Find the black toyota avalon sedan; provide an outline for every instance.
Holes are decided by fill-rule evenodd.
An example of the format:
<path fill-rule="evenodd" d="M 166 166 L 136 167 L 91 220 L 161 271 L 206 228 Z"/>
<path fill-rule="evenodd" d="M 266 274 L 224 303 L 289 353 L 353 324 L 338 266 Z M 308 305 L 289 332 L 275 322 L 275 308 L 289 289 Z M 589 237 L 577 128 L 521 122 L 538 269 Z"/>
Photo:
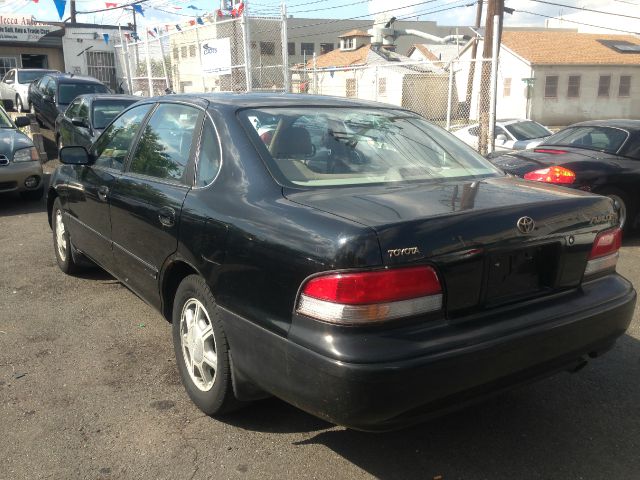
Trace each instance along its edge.
<path fill-rule="evenodd" d="M 191 399 L 207 414 L 219 416 L 249 401 L 272 395 L 331 422 L 363 430 L 389 429 L 418 421 L 467 403 L 562 370 L 572 370 L 609 349 L 629 325 L 637 296 L 631 284 L 615 271 L 622 236 L 610 198 L 507 176 L 450 134 L 410 112 L 389 105 L 327 97 L 258 94 L 210 95 L 152 97 L 132 106 L 115 119 L 88 151 L 81 147 L 64 147 L 59 154 L 63 163 L 52 176 L 47 202 L 56 259 L 63 272 L 72 273 L 92 263 L 104 268 L 159 311 L 172 325 L 176 358 L 182 381 Z M 258 130 L 264 124 L 272 125 L 269 136 Z"/>

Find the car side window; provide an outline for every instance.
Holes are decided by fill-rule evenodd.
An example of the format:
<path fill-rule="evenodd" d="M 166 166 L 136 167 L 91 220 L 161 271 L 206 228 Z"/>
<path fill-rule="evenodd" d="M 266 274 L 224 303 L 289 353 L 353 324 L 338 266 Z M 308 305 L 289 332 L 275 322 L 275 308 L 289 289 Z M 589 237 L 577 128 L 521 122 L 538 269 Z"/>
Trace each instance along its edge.
<path fill-rule="evenodd" d="M 89 113 L 89 111 L 88 100 L 84 99 L 80 103 L 78 111 L 77 116 L 81 118 L 88 119 Z"/>
<path fill-rule="evenodd" d="M 215 129 L 209 119 L 207 119 L 203 129 L 198 157 L 196 182 L 196 186 L 203 187 L 209 184 L 215 179 L 220 167 L 220 147 Z"/>
<path fill-rule="evenodd" d="M 81 99 L 75 99 L 67 109 L 65 112 L 65 116 L 71 119 L 77 117 Z"/>
<path fill-rule="evenodd" d="M 115 120 L 103 133 L 96 142 L 93 148 L 93 153 L 96 158 L 93 166 L 122 170 L 128 152 L 134 139 L 135 138 L 146 115 L 152 106 L 152 104 L 143 104 L 128 111 Z"/>
<path fill-rule="evenodd" d="M 15 78 L 15 72 L 16 71 L 12 70 L 8 72 L 3 81 L 6 83 L 14 83 Z"/>
<path fill-rule="evenodd" d="M 186 184 L 185 174 L 190 155 L 196 125 L 200 124 L 201 111 L 193 107 L 176 104 L 160 104 L 145 127 L 137 146 L 129 170 L 134 173 L 166 180 L 176 180 Z"/>
<path fill-rule="evenodd" d="M 52 96 L 52 98 L 55 94 L 55 80 L 51 78 L 50 77 L 43 87 L 43 93 L 46 95 Z"/>

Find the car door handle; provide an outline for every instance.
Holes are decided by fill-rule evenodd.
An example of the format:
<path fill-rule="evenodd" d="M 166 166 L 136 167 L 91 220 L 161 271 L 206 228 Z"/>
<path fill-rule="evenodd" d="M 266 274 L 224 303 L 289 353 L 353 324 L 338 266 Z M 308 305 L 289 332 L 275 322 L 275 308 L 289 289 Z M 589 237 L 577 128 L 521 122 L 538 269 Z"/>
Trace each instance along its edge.
<path fill-rule="evenodd" d="M 175 210 L 170 207 L 164 207 L 159 210 L 158 214 L 158 218 L 160 222 L 163 226 L 170 227 L 174 226 L 176 217 Z"/>
<path fill-rule="evenodd" d="M 108 197 L 109 189 L 107 186 L 102 186 L 98 187 L 97 192 L 98 197 L 101 201 L 106 202 Z"/>

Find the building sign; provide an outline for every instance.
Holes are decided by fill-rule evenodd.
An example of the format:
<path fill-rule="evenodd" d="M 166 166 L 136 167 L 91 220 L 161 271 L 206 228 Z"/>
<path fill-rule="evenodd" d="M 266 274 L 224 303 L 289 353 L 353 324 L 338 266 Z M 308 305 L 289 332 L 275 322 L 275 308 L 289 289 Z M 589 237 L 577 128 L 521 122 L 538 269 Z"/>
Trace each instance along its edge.
<path fill-rule="evenodd" d="M 31 16 L 11 15 L 0 15 L 0 42 L 37 42 L 44 36 L 50 33 L 61 29 L 59 26 L 51 25 L 36 21 Z"/>
<path fill-rule="evenodd" d="M 231 74 L 231 57 L 230 38 L 226 38 L 207 40 L 201 44 L 201 62 L 204 74 L 226 75 Z"/>

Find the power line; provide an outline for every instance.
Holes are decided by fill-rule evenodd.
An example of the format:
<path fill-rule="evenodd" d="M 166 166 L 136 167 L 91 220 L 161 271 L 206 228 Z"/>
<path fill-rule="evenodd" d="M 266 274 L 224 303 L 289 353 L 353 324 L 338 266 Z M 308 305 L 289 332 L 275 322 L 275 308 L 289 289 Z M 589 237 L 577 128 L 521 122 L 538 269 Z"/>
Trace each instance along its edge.
<path fill-rule="evenodd" d="M 564 4 L 556 3 L 544 0 L 528 0 L 533 2 L 568 8 L 596 13 L 622 17 L 633 19 L 640 20 L 640 17 L 610 12 L 603 11 L 587 8 L 577 7 Z"/>
<path fill-rule="evenodd" d="M 514 10 L 515 12 L 522 13 L 561 21 L 581 25 L 604 29 L 608 30 L 637 35 L 640 33 L 626 30 L 613 28 L 609 27 L 605 27 L 600 25 L 595 25 L 587 23 L 565 19 L 559 19 L 555 17 L 523 10 Z"/>
<path fill-rule="evenodd" d="M 88 11 L 78 11 L 75 13 L 80 14 L 85 14 L 96 13 L 105 11 L 121 9 L 149 1 L 147 0 L 137 0 L 131 3 L 113 7 Z"/>
<path fill-rule="evenodd" d="M 360 1 L 334 6 L 319 8 L 304 10 L 292 11 L 292 13 L 302 13 L 320 11 L 331 10 L 340 8 L 351 7 L 351 6 L 360 4 L 365 3 L 369 3 L 373 0 L 360 0 Z"/>

